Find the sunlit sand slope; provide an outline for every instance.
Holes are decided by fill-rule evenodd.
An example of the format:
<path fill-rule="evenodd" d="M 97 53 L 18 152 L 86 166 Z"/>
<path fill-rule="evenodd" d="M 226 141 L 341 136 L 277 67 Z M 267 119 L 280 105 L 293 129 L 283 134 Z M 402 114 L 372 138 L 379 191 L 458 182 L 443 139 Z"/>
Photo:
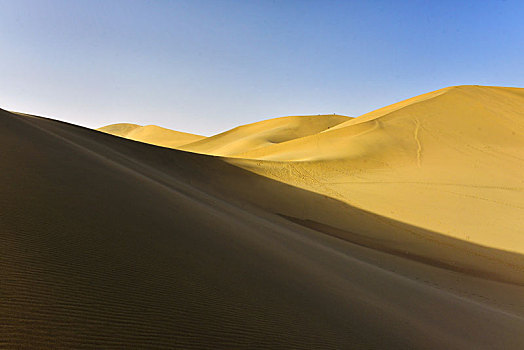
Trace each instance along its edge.
<path fill-rule="evenodd" d="M 338 115 L 318 115 L 314 116 L 297 116 L 276 118 L 241 126 L 225 132 L 181 147 L 183 150 L 214 155 L 229 156 L 241 155 L 243 153 L 252 150 L 259 150 L 275 144 L 281 144 L 294 139 L 318 133 L 329 129 L 339 124 L 350 120 L 351 118 Z"/>
<path fill-rule="evenodd" d="M 233 163 L 262 175 L 311 191 L 322 194 L 367 211 L 446 236 L 510 252 L 524 254 L 524 89 L 469 86 L 459 86 L 445 89 L 410 99 L 351 120 L 322 133 L 253 151 L 244 155 L 258 160 L 229 160 Z M 386 230 L 375 238 L 396 242 L 399 249 L 434 257 L 442 252 L 433 248 L 422 248 L 429 238 L 415 234 L 393 236 Z M 322 214 L 314 206 L 299 216 L 346 230 L 352 226 L 351 219 L 342 212 Z M 446 257 L 448 264 L 459 264 L 464 255 Z"/>
<path fill-rule="evenodd" d="M 136 124 L 126 123 L 119 123 L 115 124 L 111 124 L 97 129 L 99 131 L 100 131 L 117 136 L 124 137 L 132 131 L 139 128 L 142 128 L 142 126 Z"/>
<path fill-rule="evenodd" d="M 120 123 L 102 127 L 96 130 L 133 140 L 170 148 L 176 148 L 182 145 L 200 140 L 205 139 L 205 136 L 191 134 L 172 130 L 153 125 L 142 126 L 134 124 Z"/>

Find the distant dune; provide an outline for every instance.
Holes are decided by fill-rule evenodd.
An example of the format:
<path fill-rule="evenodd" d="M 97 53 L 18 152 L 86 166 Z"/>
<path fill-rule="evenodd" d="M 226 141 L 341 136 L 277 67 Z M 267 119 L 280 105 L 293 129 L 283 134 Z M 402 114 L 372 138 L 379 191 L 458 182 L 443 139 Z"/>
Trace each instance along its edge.
<path fill-rule="evenodd" d="M 452 237 L 484 246 L 524 254 L 524 89 L 469 86 L 458 86 L 444 89 L 392 105 L 340 124 L 325 132 L 245 153 L 245 158 L 256 158 L 256 161 L 230 161 L 254 172 L 317 193 L 321 193 L 356 207 L 390 218 L 435 232 L 446 237 Z M 405 237 L 395 234 L 396 244 L 404 250 L 429 256 L 442 254 L 441 250 L 421 247 L 428 238 L 424 235 L 409 234 Z M 352 221 L 344 212 L 323 214 L 313 207 L 300 217 L 315 220 L 343 229 L 352 229 Z M 445 259 L 450 263 L 464 263 L 473 269 L 479 253 L 471 251 L 473 262 L 465 262 L 469 254 L 451 254 Z M 391 233 L 386 230 L 377 238 L 391 240 Z"/>
<path fill-rule="evenodd" d="M 113 135 L 127 138 L 133 140 L 170 148 L 176 148 L 180 146 L 200 140 L 205 139 L 205 136 L 191 134 L 172 130 L 153 125 L 142 126 L 134 124 L 122 123 L 117 124 L 112 124 L 96 129 L 99 131 L 105 132 Z"/>
<path fill-rule="evenodd" d="M 97 130 L 134 140 L 172 148 L 177 148 L 189 151 L 213 155 L 232 156 L 254 150 L 259 150 L 268 146 L 319 133 L 349 120 L 349 117 L 337 115 L 316 115 L 314 116 L 291 116 L 271 119 L 237 127 L 233 129 L 207 138 L 203 136 L 184 133 L 154 126 L 148 126 L 142 127 L 138 125 L 125 123 L 114 124 L 102 127 Z"/>
<path fill-rule="evenodd" d="M 7 348 L 173 348 L 442 349 L 523 349 L 524 339 L 524 89 L 458 85 L 416 97 L 355 118 L 333 115 L 277 118 L 247 125 L 207 138 L 152 126 L 113 124 L 96 131 L 49 119 L 0 110 L 0 139 L 2 143 L 0 186 L 0 345 Z"/>
<path fill-rule="evenodd" d="M 260 150 L 272 145 L 285 143 L 292 140 L 319 133 L 349 120 L 349 117 L 337 115 L 317 115 L 313 116 L 295 116 L 276 118 L 241 126 L 225 132 L 190 144 L 184 145 L 181 149 L 205 154 L 227 156 L 232 156 L 241 155 L 246 152 L 256 150 Z"/>
<path fill-rule="evenodd" d="M 142 126 L 136 124 L 126 123 L 119 123 L 115 124 L 111 124 L 97 129 L 99 131 L 100 131 L 117 136 L 121 137 L 125 137 L 133 130 L 142 128 Z"/>

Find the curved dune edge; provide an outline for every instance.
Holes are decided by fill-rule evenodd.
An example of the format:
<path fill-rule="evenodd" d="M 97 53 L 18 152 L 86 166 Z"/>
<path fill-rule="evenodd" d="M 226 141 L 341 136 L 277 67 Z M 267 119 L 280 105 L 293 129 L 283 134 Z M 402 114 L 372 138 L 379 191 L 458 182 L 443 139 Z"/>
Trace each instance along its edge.
<path fill-rule="evenodd" d="M 524 180 L 521 175 L 524 171 L 524 89 L 469 86 L 463 86 L 444 89 L 405 101 L 341 124 L 329 131 L 265 148 L 259 152 L 251 152 L 245 156 L 256 159 L 230 159 L 226 161 L 256 173 L 310 191 L 331 197 L 353 206 L 402 222 L 476 244 L 522 254 L 524 249 Z M 347 225 L 342 217 L 322 222 L 343 229 Z M 316 213 L 313 208 L 305 218 L 315 219 Z"/>
<path fill-rule="evenodd" d="M 427 165 L 455 164 L 465 180 L 478 179 L 446 150 L 441 159 L 433 154 L 424 128 L 418 130 L 422 155 L 419 168 L 415 151 L 420 147 L 414 137 L 398 146 L 408 117 L 386 117 L 381 126 L 369 131 L 349 126 L 320 134 L 347 133 L 354 150 L 343 158 L 331 157 L 332 147 L 320 146 L 317 159 L 289 162 L 212 157 L 139 143 L 44 118 L 17 116 L 0 110 L 0 139 L 3 143 L 0 179 L 6 185 L 0 188 L 0 232 L 3 241 L 0 261 L 1 321 L 0 338 L 6 347 L 103 347 L 256 348 L 341 348 L 520 349 L 524 343 L 523 255 L 431 229 L 431 217 L 446 214 L 436 201 L 455 206 L 448 191 L 431 189 L 412 193 L 417 181 L 402 176 L 429 177 L 436 169 Z M 489 202 L 497 215 L 487 216 L 478 226 L 496 224 L 500 216 L 509 221 L 497 235 L 512 235 L 520 229 L 516 216 L 521 198 L 509 175 L 493 170 L 479 179 L 493 181 L 496 187 L 482 187 L 482 200 L 477 192 L 460 197 L 466 208 L 483 210 L 479 203 Z M 495 135 L 485 156 L 476 165 L 485 172 L 489 165 L 506 166 L 503 170 L 518 171 L 519 143 L 506 134 L 506 125 L 516 121 L 511 118 L 485 126 Z M 430 224 L 418 225 L 400 209 L 404 200 L 413 200 L 411 207 L 423 212 Z M 485 134 L 465 134 L 456 129 L 466 144 L 475 148 Z M 497 110 L 517 104 L 511 93 L 498 95 Z M 337 174 L 350 180 L 353 187 L 338 187 L 334 179 L 337 169 L 352 170 Z M 382 139 L 390 147 L 364 150 L 373 140 Z M 398 182 L 390 190 L 382 177 L 386 171 Z M 399 214 L 380 215 L 389 204 L 398 206 Z M 462 228 L 468 226 L 455 217 L 448 217 Z M 416 112 L 427 112 L 429 107 L 420 103 Z M 447 137 L 440 145 L 455 149 Z M 366 194 L 376 206 L 367 210 Z M 497 212 L 496 205 L 515 209 Z M 499 189 L 496 181 L 506 181 L 506 187 Z M 386 127 L 394 133 L 384 137 Z M 462 210 L 463 217 L 475 214 Z M 420 126 L 438 125 L 425 121 Z M 470 183 L 473 190 L 482 186 Z M 449 101 L 450 95 L 436 105 Z M 440 187 L 455 186 L 441 182 Z"/>
<path fill-rule="evenodd" d="M 216 135 L 179 147 L 181 150 L 218 156 L 242 157 L 245 152 L 256 150 L 260 150 L 270 146 L 284 143 L 292 140 L 319 133 L 347 121 L 351 118 L 345 116 L 332 114 L 332 115 L 293 116 L 270 119 L 250 124 L 240 126 Z"/>
<path fill-rule="evenodd" d="M 139 126 L 135 124 L 123 123 L 122 123 L 108 125 L 97 129 L 96 130 L 117 136 L 122 137 L 136 141 L 147 143 L 163 147 L 172 148 L 176 148 L 180 146 L 200 140 L 205 139 L 205 136 L 176 131 L 154 125 Z"/>
<path fill-rule="evenodd" d="M 262 150 L 273 145 L 283 144 L 292 140 L 319 133 L 334 127 L 351 119 L 348 117 L 335 114 L 331 115 L 293 116 L 276 118 L 240 126 L 222 133 L 180 147 L 180 149 L 193 152 L 221 156 L 242 157 L 245 152 L 257 150 Z"/>
<path fill-rule="evenodd" d="M 96 130 L 104 132 L 115 136 L 124 137 L 134 130 L 138 129 L 143 127 L 140 125 L 129 123 L 118 123 L 116 124 L 112 124 L 101 127 L 97 129 Z"/>
<path fill-rule="evenodd" d="M 219 156 L 242 157 L 245 152 L 256 150 L 325 131 L 347 121 L 352 118 L 335 114 L 331 115 L 293 116 L 276 118 L 240 126 L 216 135 L 208 137 L 180 132 L 153 125 L 143 126 L 126 123 L 111 124 L 97 129 L 99 131 L 137 141 L 164 147 L 173 148 L 194 152 Z"/>

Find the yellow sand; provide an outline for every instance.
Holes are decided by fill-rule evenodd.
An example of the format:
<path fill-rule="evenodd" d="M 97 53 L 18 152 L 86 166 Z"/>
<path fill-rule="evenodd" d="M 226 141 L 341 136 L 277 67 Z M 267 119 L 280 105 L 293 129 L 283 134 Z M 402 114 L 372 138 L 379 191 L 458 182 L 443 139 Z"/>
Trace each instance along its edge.
<path fill-rule="evenodd" d="M 255 172 L 295 186 L 326 195 L 365 210 L 449 236 L 487 246 L 524 254 L 524 89 L 469 86 L 458 86 L 444 89 L 407 100 L 348 121 L 322 133 L 245 153 L 244 157 L 257 158 L 257 161 L 230 161 Z M 346 225 L 343 218 L 329 218 L 329 222 L 342 226 Z M 305 216 L 316 217 L 314 211 Z"/>
<path fill-rule="evenodd" d="M 331 116 L 293 120 L 267 121 L 231 131 L 239 140 L 224 135 L 207 145 L 210 153 L 231 153 L 228 158 L 155 147 L 49 119 L 0 111 L 0 184 L 0 339 L 0 346 L 8 348 L 200 348 L 439 349 L 523 349 L 524 343 L 524 255 L 523 240 L 524 89 L 462 86 L 440 90 L 352 119 Z M 122 124 L 108 131 L 125 137 L 142 127 Z M 282 124 L 295 125 L 296 133 L 286 137 Z M 303 119 L 319 124 L 308 131 Z M 269 142 L 268 134 L 283 136 Z M 157 130 L 153 130 L 154 142 L 159 140 Z"/>
<path fill-rule="evenodd" d="M 141 142 L 147 143 L 170 148 L 176 148 L 182 145 L 200 140 L 205 139 L 205 136 L 176 131 L 169 129 L 153 125 L 142 126 L 134 124 L 122 123 L 117 124 L 112 124 L 96 129 L 99 131 Z"/>
<path fill-rule="evenodd" d="M 341 123 L 348 121 L 351 118 L 338 115 L 317 115 L 313 116 L 294 116 L 277 118 L 241 126 L 225 132 L 190 144 L 184 145 L 181 149 L 189 151 L 213 155 L 230 156 L 241 156 L 245 152 L 255 150 L 260 150 L 272 145 L 284 143 L 291 140 L 315 134 L 329 129 Z"/>
<path fill-rule="evenodd" d="M 142 128 L 142 126 L 136 124 L 126 123 L 119 123 L 115 124 L 111 124 L 97 129 L 99 131 L 100 131 L 117 136 L 122 137 L 124 137 L 132 131 L 139 128 Z"/>

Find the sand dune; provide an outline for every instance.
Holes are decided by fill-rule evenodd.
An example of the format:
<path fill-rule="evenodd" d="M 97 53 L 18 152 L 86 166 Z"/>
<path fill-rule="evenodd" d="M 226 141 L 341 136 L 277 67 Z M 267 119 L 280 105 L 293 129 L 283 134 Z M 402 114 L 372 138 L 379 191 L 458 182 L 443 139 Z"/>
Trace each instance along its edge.
<path fill-rule="evenodd" d="M 524 126 L 524 89 L 469 86 L 459 86 L 436 91 L 370 113 L 341 124 L 325 132 L 246 153 L 245 156 L 258 159 L 230 162 L 265 176 L 334 198 L 358 208 L 451 237 L 485 246 L 524 254 Z M 423 252 L 427 257 L 442 253 L 432 247 L 422 248 L 428 237 L 408 233 L 405 237 L 398 235 L 393 239 L 398 246 L 414 254 Z M 316 220 L 338 228 L 351 230 L 351 220 L 344 212 L 321 214 L 314 206 L 300 217 Z M 452 254 L 446 258 L 447 262 L 460 264 L 465 255 Z M 390 232 L 385 231 L 376 238 L 392 240 Z M 260 159 L 276 161 L 260 162 Z M 281 160 L 301 160 L 291 162 Z"/>
<path fill-rule="evenodd" d="M 115 124 L 111 124 L 97 129 L 99 131 L 100 131 L 117 136 L 122 137 L 124 137 L 132 131 L 139 128 L 142 128 L 142 126 L 136 124 L 128 123 L 119 123 Z"/>
<path fill-rule="evenodd" d="M 337 115 L 316 115 L 314 116 L 295 116 L 276 118 L 241 126 L 208 138 L 185 145 L 181 149 L 189 151 L 213 155 L 228 156 L 241 156 L 246 152 L 254 150 L 260 150 L 272 145 L 284 143 L 291 140 L 319 133 L 349 120 L 349 117 Z"/>
<path fill-rule="evenodd" d="M 142 126 L 134 124 L 122 123 L 117 124 L 112 124 L 96 129 L 99 131 L 105 132 L 113 135 L 127 138 L 133 140 L 170 148 L 176 148 L 180 146 L 200 140 L 205 139 L 205 136 L 176 131 L 153 125 Z"/>
<path fill-rule="evenodd" d="M 396 104 L 354 119 L 333 121 L 269 143 L 265 129 L 277 135 L 281 120 L 252 131 L 234 130 L 240 141 L 225 135 L 199 147 L 246 157 L 217 157 L 149 145 L 49 119 L 0 111 L 0 138 L 2 142 L 0 182 L 0 250 L 0 345 L 10 348 L 191 348 L 520 349 L 524 347 L 524 315 L 523 192 L 523 89 L 466 86 L 444 89 Z M 141 127 L 126 124 L 107 131 L 123 136 Z"/>

